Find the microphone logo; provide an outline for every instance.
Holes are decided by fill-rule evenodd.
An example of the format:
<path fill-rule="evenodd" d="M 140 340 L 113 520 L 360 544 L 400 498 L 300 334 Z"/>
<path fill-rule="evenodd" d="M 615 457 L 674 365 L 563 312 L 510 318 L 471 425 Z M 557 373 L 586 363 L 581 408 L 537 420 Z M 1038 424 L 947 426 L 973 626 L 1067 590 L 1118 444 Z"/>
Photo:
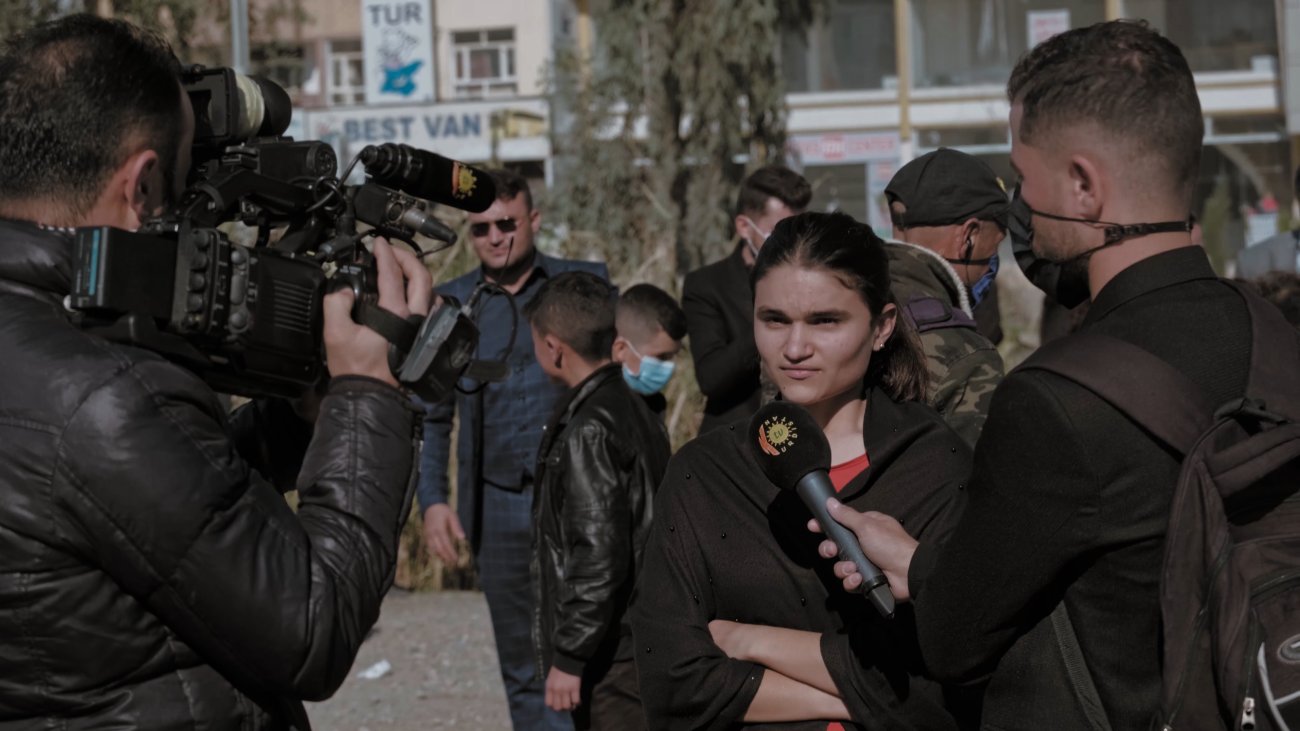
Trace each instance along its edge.
<path fill-rule="evenodd" d="M 473 169 L 454 162 L 452 188 L 452 195 L 458 200 L 471 196 L 474 192 L 477 181 Z"/>
<path fill-rule="evenodd" d="M 798 440 L 798 433 L 794 422 L 785 416 L 773 415 L 763 420 L 758 429 L 758 440 L 760 448 L 764 453 L 774 457 L 785 453 Z"/>

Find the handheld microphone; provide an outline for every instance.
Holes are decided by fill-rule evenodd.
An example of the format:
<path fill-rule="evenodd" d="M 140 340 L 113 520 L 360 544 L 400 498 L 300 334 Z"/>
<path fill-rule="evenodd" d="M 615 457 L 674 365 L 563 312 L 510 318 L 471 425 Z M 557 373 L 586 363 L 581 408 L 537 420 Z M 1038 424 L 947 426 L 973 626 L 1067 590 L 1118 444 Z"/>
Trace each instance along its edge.
<path fill-rule="evenodd" d="M 852 560 L 864 580 L 857 590 L 866 595 L 883 618 L 890 619 L 894 616 L 895 602 L 886 577 L 865 555 L 854 533 L 831 518 L 825 502 L 837 493 L 829 477 L 830 447 L 821 429 L 807 411 L 794 404 L 778 401 L 767 404 L 758 411 L 748 424 L 751 451 L 767 479 L 781 489 L 795 491 L 839 549 L 841 559 Z"/>
<path fill-rule="evenodd" d="M 497 198 L 493 180 L 483 171 L 463 163 L 433 153 L 396 143 L 385 143 L 377 146 L 371 145 L 362 149 L 360 159 L 369 175 L 378 183 L 430 201 L 477 213 L 488 209 Z"/>

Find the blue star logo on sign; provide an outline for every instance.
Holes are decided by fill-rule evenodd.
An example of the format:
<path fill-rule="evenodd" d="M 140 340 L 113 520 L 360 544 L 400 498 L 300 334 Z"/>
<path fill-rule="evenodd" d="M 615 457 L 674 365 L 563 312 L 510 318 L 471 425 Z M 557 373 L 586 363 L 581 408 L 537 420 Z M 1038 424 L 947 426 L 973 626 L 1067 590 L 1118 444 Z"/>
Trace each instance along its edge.
<path fill-rule="evenodd" d="M 417 60 L 405 65 L 383 69 L 384 77 L 381 91 L 401 94 L 409 97 L 415 90 L 414 75 L 422 65 L 422 61 Z"/>

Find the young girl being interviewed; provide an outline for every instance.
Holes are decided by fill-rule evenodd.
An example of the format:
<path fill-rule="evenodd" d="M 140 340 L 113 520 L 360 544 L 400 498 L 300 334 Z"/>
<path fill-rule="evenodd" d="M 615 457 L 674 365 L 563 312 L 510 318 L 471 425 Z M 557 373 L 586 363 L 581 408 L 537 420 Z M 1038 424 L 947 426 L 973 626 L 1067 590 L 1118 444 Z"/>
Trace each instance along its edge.
<path fill-rule="evenodd" d="M 808 531 L 810 513 L 793 490 L 784 490 L 766 479 L 751 453 L 749 424 L 741 423 L 709 432 L 686 445 L 673 459 L 656 498 L 655 518 L 632 611 L 642 697 L 651 729 L 779 728 L 784 729 L 956 729 L 941 686 L 924 678 L 909 606 L 900 605 L 893 619 L 883 619 L 862 595 L 846 593 L 817 549 L 820 537 Z M 831 478 L 839 500 L 859 510 L 875 510 L 897 517 L 914 536 L 936 536 L 949 524 L 970 465 L 969 449 L 924 402 L 926 365 L 920 342 L 893 302 L 884 244 L 868 227 L 843 214 L 807 213 L 780 222 L 762 247 L 753 270 L 755 338 L 763 370 L 785 401 L 804 407 L 830 443 Z"/>

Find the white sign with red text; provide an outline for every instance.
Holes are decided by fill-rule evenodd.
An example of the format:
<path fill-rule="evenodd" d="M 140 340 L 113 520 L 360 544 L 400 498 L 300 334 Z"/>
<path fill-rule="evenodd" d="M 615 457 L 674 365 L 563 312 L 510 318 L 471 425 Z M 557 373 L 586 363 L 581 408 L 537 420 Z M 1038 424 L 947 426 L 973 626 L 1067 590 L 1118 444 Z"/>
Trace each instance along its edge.
<path fill-rule="evenodd" d="M 1032 48 L 1056 35 L 1069 30 L 1071 26 L 1070 12 L 1067 8 L 1057 10 L 1032 10 L 1027 12 L 1028 49 Z"/>

